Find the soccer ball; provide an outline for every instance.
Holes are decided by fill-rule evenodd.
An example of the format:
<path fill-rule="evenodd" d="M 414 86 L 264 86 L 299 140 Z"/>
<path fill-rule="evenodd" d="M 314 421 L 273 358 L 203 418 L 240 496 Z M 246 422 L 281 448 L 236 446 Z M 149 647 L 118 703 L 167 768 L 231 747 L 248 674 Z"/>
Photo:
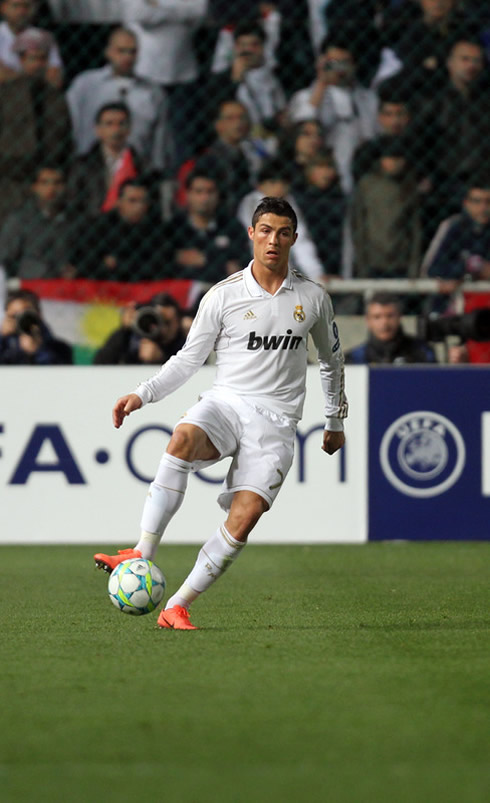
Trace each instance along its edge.
<path fill-rule="evenodd" d="M 136 558 L 121 562 L 111 573 L 108 583 L 109 596 L 113 604 L 122 612 L 134 615 L 143 615 L 154 611 L 163 598 L 166 583 L 163 573 L 152 561 L 141 558 Z"/>

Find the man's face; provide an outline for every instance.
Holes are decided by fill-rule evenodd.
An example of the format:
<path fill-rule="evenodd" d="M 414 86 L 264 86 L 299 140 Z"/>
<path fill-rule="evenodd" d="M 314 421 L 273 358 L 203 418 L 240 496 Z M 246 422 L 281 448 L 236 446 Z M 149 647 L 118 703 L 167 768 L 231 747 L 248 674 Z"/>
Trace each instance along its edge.
<path fill-rule="evenodd" d="M 378 114 L 378 120 L 382 135 L 397 136 L 403 133 L 409 123 L 410 117 L 407 107 L 403 104 L 395 103 L 383 103 Z"/>
<path fill-rule="evenodd" d="M 27 51 L 19 55 L 22 72 L 27 75 L 34 78 L 40 78 L 45 75 L 48 64 L 48 54 L 43 50 L 35 50 Z"/>
<path fill-rule="evenodd" d="M 187 196 L 187 207 L 190 214 L 202 215 L 212 217 L 217 209 L 219 198 L 219 194 L 217 186 L 214 180 L 203 177 L 196 177 L 188 189 Z"/>
<path fill-rule="evenodd" d="M 336 77 L 335 84 L 341 86 L 347 86 L 351 84 L 354 78 L 355 68 L 353 57 L 349 50 L 343 48 L 333 47 L 329 47 L 324 55 L 320 56 L 321 69 L 325 72 L 333 73 Z"/>
<path fill-rule="evenodd" d="M 216 123 L 216 130 L 219 136 L 225 143 L 234 144 L 238 144 L 248 135 L 250 126 L 247 110 L 241 104 L 235 103 L 228 103 L 223 105 L 220 115 Z"/>
<path fill-rule="evenodd" d="M 260 37 L 254 34 L 244 34 L 236 39 L 234 47 L 235 52 L 235 56 L 241 57 L 246 63 L 248 69 L 253 69 L 259 67 L 263 64 L 264 56 L 264 44 Z"/>
<path fill-rule="evenodd" d="M 434 22 L 445 19 L 445 18 L 453 8 L 456 0 L 420 0 L 420 4 L 422 8 L 425 19 Z"/>
<path fill-rule="evenodd" d="M 261 216 L 256 223 L 255 228 L 249 226 L 248 233 L 253 243 L 254 260 L 272 271 L 277 272 L 287 267 L 290 250 L 298 237 L 294 231 L 292 221 L 287 217 L 282 217 L 269 212 Z"/>
<path fill-rule="evenodd" d="M 464 201 L 464 207 L 469 216 L 477 223 L 485 226 L 490 223 L 490 189 L 471 188 Z"/>
<path fill-rule="evenodd" d="M 161 339 L 164 344 L 170 342 L 176 338 L 178 334 L 180 325 L 180 319 L 177 310 L 172 306 L 157 306 L 156 308 L 162 319 L 161 334 Z"/>
<path fill-rule="evenodd" d="M 98 125 L 96 123 L 96 133 L 97 137 L 102 144 L 112 150 L 118 151 L 122 150 L 125 146 L 129 135 L 130 127 L 128 116 L 123 112 L 118 110 L 108 110 L 103 113 Z"/>
<path fill-rule="evenodd" d="M 380 160 L 381 167 L 384 174 L 390 176 L 399 176 L 405 169 L 407 164 L 406 159 L 402 156 L 383 156 Z"/>
<path fill-rule="evenodd" d="M 296 156 L 305 160 L 309 159 L 317 153 L 324 143 L 321 128 L 315 121 L 308 121 L 302 124 L 301 129 L 296 138 L 295 147 Z"/>
<path fill-rule="evenodd" d="M 307 172 L 308 182 L 310 185 L 322 190 L 328 189 L 336 179 L 337 175 L 336 169 L 333 165 L 325 164 L 318 164 L 308 168 Z"/>
<path fill-rule="evenodd" d="M 149 206 L 149 202 L 147 190 L 142 187 L 136 187 L 128 186 L 124 188 L 122 195 L 118 198 L 117 205 L 120 217 L 125 221 L 132 224 L 138 223 L 144 218 L 148 211 Z"/>
<path fill-rule="evenodd" d="M 483 51 L 478 45 L 467 42 L 460 42 L 453 48 L 447 62 L 447 66 L 450 78 L 454 83 L 471 84 L 479 77 L 483 70 L 484 66 L 484 62 Z"/>
<path fill-rule="evenodd" d="M 42 205 L 56 206 L 62 198 L 65 191 L 65 181 L 62 173 L 57 170 L 51 169 L 42 169 L 39 173 L 32 187 L 34 193 L 37 197 Z"/>
<path fill-rule="evenodd" d="M 113 69 L 114 75 L 125 76 L 132 76 L 137 57 L 137 42 L 135 37 L 128 33 L 120 32 L 114 34 L 106 50 L 106 56 Z"/>
<path fill-rule="evenodd" d="M 366 318 L 368 331 L 379 340 L 387 342 L 392 340 L 395 336 L 400 326 L 400 312 L 395 304 L 385 304 L 371 303 L 368 307 Z"/>
<path fill-rule="evenodd" d="M 0 11 L 5 20 L 13 31 L 19 32 L 25 29 L 28 25 L 34 13 L 34 5 L 33 0 L 4 0 L 0 5 Z"/>

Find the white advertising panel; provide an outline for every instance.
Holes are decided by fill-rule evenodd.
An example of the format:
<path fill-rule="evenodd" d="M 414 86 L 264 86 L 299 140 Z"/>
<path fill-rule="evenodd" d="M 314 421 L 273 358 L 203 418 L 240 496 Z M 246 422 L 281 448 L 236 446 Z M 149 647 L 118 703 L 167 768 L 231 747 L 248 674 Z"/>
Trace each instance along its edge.
<path fill-rule="evenodd" d="M 120 548 L 133 545 L 138 536 L 140 517 L 145 495 L 175 422 L 212 382 L 214 368 L 206 366 L 174 395 L 131 415 L 119 431 L 112 428 L 111 408 L 117 397 L 131 391 L 140 381 L 153 372 L 149 368 L 77 367 L 62 368 L 2 368 L 0 375 L 0 543 L 113 543 Z M 308 390 L 303 419 L 299 426 L 294 464 L 272 510 L 262 517 L 252 536 L 254 543 L 357 543 L 367 541 L 367 368 L 348 367 L 346 385 L 351 411 L 346 423 L 347 445 L 342 455 L 327 456 L 321 449 L 324 407 L 317 367 L 308 368 Z M 215 482 L 226 474 L 228 459 L 198 475 L 191 476 L 185 502 L 165 533 L 167 543 L 203 543 L 226 516 L 215 502 L 220 485 Z"/>

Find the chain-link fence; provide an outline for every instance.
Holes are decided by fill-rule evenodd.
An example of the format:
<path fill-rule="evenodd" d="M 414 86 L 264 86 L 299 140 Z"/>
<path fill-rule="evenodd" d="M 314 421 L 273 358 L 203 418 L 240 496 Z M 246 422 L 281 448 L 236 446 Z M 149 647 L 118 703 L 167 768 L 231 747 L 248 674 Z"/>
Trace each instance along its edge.
<path fill-rule="evenodd" d="M 142 358 L 134 336 L 134 317 L 156 294 L 169 293 L 184 314 L 184 331 L 206 286 L 244 267 L 251 256 L 247 231 L 255 205 L 265 195 L 287 196 L 298 215 L 298 241 L 291 252 L 293 266 L 317 281 L 354 279 L 375 281 L 438 278 L 437 293 L 404 294 L 403 314 L 447 313 L 461 283 L 490 279 L 490 6 L 477 0 L 278 0 L 268 3 L 239 0 L 112 0 L 108 2 L 5 0 L 0 5 L 0 261 L 9 286 L 38 293 L 44 315 L 55 332 L 91 355 L 114 329 L 123 331 L 106 361 L 137 362 Z M 182 331 L 167 324 L 168 334 L 153 337 L 149 361 L 162 362 L 181 341 Z M 337 280 L 334 300 L 338 315 L 362 314 L 363 298 L 349 282 L 349 292 L 340 292 Z"/>

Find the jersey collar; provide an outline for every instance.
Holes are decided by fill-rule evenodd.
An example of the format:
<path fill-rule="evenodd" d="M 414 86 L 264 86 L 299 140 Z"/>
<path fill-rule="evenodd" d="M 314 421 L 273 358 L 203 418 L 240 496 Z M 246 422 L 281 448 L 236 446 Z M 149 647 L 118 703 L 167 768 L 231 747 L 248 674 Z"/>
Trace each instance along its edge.
<path fill-rule="evenodd" d="M 251 296 L 257 297 L 270 295 L 259 284 L 254 277 L 252 271 L 252 265 L 253 261 L 252 259 L 244 270 L 244 277 L 247 290 Z M 282 289 L 292 289 L 293 284 L 292 281 L 292 275 L 290 266 L 288 266 L 288 272 L 278 292 Z"/>

